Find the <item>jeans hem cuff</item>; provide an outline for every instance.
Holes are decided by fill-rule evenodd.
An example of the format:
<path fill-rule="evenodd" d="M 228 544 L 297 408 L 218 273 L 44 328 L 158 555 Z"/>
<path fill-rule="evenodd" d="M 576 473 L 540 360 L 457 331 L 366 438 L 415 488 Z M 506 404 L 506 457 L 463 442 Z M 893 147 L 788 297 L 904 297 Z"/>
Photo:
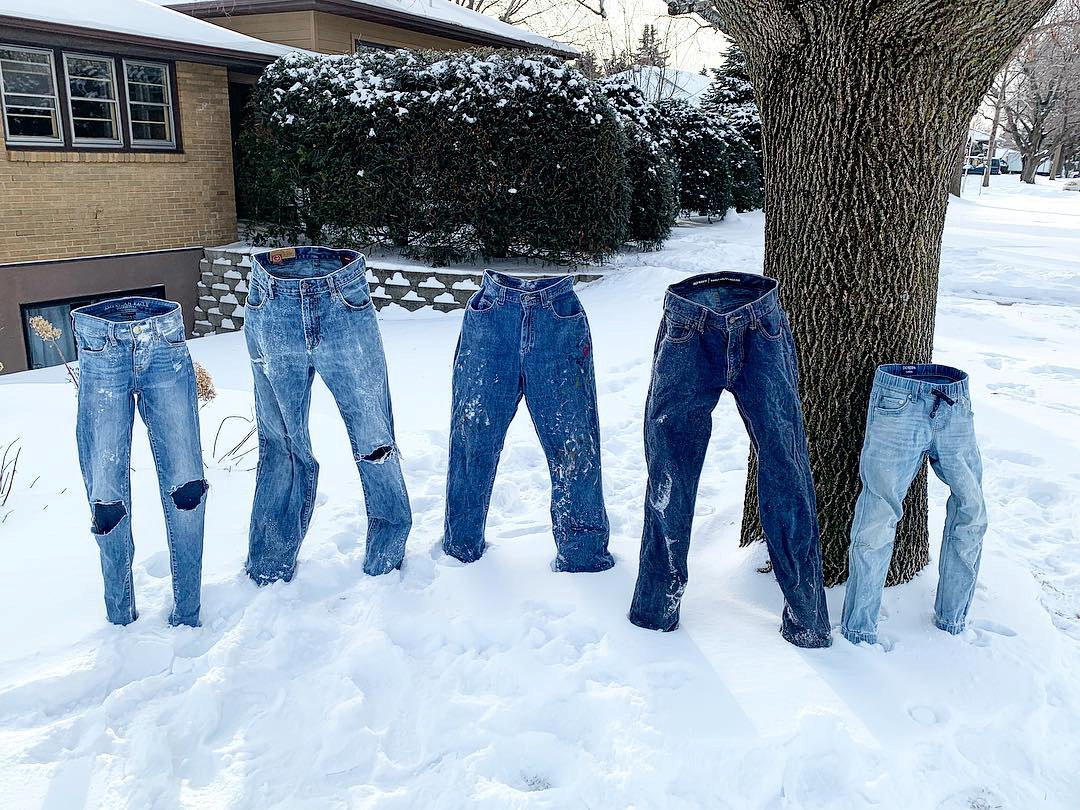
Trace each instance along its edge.
<path fill-rule="evenodd" d="M 291 581 L 295 573 L 295 569 L 284 572 L 272 574 L 265 574 L 256 572 L 249 568 L 245 568 L 245 573 L 257 586 L 262 587 L 273 583 L 280 580 L 287 582 Z"/>
<path fill-rule="evenodd" d="M 671 632 L 679 628 L 679 621 L 677 617 L 672 624 L 665 625 L 632 613 L 628 614 L 629 621 L 636 626 L 648 630 L 663 632 Z"/>
<path fill-rule="evenodd" d="M 862 642 L 873 645 L 877 643 L 877 638 L 876 633 L 850 630 L 842 627 L 841 630 L 842 635 L 852 644 L 858 644 Z"/>
<path fill-rule="evenodd" d="M 796 646 L 809 649 L 820 648 L 826 648 L 832 645 L 832 638 L 831 633 L 823 633 L 807 630 L 796 632 L 792 632 L 782 627 L 781 632 L 782 637 L 790 643 Z"/>
<path fill-rule="evenodd" d="M 937 628 L 953 635 L 957 635 L 963 632 L 966 626 L 966 621 L 962 620 L 958 622 L 948 622 L 935 617 L 934 623 Z"/>
<path fill-rule="evenodd" d="M 585 565 L 562 564 L 557 561 L 554 567 L 556 572 L 565 573 L 597 573 L 611 569 L 615 564 L 614 558 L 608 554 Z"/>

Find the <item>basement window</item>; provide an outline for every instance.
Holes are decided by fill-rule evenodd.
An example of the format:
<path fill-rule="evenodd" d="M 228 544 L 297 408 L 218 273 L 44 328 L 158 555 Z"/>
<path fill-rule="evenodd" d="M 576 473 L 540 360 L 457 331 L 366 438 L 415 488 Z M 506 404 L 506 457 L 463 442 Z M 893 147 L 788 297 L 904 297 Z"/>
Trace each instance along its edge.
<path fill-rule="evenodd" d="M 42 145 L 63 144 L 59 121 L 59 108 L 52 51 L 5 45 L 0 45 L 0 98 L 2 106 L 5 138 L 9 144 Z"/>

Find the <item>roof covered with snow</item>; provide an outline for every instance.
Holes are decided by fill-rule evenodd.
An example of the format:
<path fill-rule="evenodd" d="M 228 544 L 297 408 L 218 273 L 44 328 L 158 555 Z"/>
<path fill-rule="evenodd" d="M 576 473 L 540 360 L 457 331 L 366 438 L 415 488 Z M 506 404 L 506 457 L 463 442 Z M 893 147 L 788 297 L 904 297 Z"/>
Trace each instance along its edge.
<path fill-rule="evenodd" d="M 160 0 L 166 4 L 200 17 L 228 14 L 232 15 L 277 12 L 304 9 L 369 20 L 481 44 L 538 48 L 566 58 L 576 57 L 580 54 L 573 46 L 523 29 L 447 0 L 308 0 L 302 3 L 291 3 L 286 0 Z"/>
<path fill-rule="evenodd" d="M 639 65 L 614 75 L 620 78 L 626 78 L 635 84 L 645 95 L 650 102 L 663 101 L 671 99 L 684 100 L 695 105 L 699 104 L 703 95 L 712 82 L 711 78 L 697 73 L 670 68 L 644 65 Z"/>
<path fill-rule="evenodd" d="M 106 35 L 110 38 L 126 38 L 157 41 L 177 49 L 273 59 L 296 49 L 257 39 L 187 15 L 148 0 L 0 0 L 0 22 L 66 32 L 70 29 L 85 29 L 87 34 Z"/>

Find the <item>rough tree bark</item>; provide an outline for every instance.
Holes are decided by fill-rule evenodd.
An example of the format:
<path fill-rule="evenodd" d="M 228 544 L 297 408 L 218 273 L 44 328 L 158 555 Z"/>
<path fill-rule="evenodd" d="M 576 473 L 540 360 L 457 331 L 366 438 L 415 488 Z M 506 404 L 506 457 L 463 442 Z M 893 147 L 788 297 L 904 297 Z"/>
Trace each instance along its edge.
<path fill-rule="evenodd" d="M 858 467 L 868 396 L 875 365 L 886 362 L 923 362 L 931 359 L 940 254 L 948 185 L 960 140 L 993 76 L 1025 34 L 1052 4 L 1052 0 L 712 0 L 726 31 L 745 52 L 761 110 L 765 159 L 766 212 L 764 272 L 779 281 L 797 343 L 803 402 L 817 492 L 826 583 L 845 580 L 848 533 L 859 488 Z M 928 562 L 925 469 L 909 495 L 905 519 L 899 529 L 889 582 L 907 581 Z M 751 476 L 743 527 L 743 542 L 758 538 L 756 496 Z"/>

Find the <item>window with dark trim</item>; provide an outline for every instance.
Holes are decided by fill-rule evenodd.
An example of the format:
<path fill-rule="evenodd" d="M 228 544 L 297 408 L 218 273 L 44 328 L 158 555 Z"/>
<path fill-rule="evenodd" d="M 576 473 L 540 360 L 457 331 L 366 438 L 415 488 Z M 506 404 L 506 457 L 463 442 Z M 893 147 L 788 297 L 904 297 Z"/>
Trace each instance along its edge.
<path fill-rule="evenodd" d="M 119 108 L 114 61 L 109 58 L 64 52 L 65 85 L 67 93 L 67 110 L 70 122 L 73 143 L 79 145 L 121 145 L 119 118 Z"/>
<path fill-rule="evenodd" d="M 125 79 L 131 142 L 135 145 L 162 147 L 171 147 L 175 145 L 170 74 L 168 66 L 164 64 L 124 59 Z"/>
<path fill-rule="evenodd" d="M 144 60 L 110 55 L 0 44 L 0 107 L 6 144 L 14 148 L 127 151 L 179 151 L 181 145 L 177 113 L 177 97 L 172 63 Z"/>
<path fill-rule="evenodd" d="M 34 144 L 55 145 L 64 143 L 60 126 L 59 107 L 52 52 L 47 50 L 0 45 L 0 105 L 3 109 L 4 136 L 9 144 Z"/>

